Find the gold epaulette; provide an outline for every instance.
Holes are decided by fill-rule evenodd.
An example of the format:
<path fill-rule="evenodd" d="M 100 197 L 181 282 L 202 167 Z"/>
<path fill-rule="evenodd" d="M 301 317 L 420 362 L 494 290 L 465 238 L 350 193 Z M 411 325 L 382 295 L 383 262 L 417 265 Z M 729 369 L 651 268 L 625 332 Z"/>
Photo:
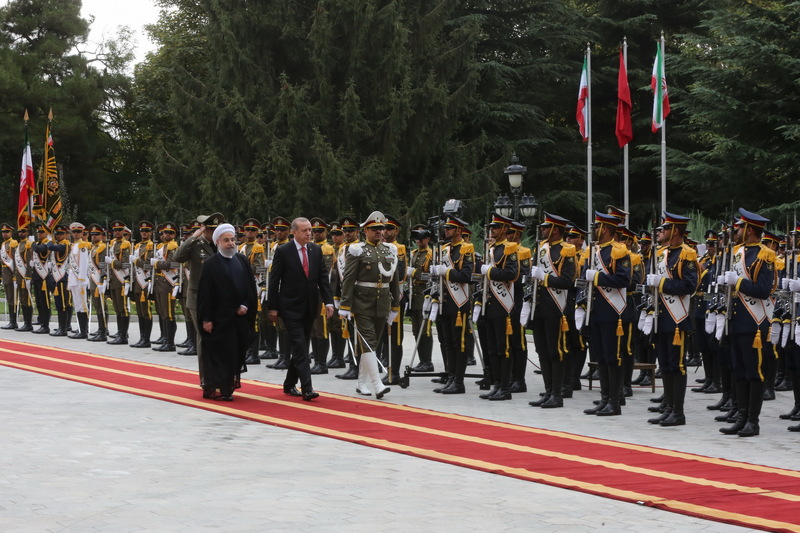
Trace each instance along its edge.
<path fill-rule="evenodd" d="M 567 243 L 563 243 L 561 250 L 561 257 L 573 257 L 577 255 L 577 248 L 573 244 Z"/>
<path fill-rule="evenodd" d="M 124 240 L 122 240 L 120 246 L 120 250 L 124 250 L 129 249 L 131 248 L 131 244 L 130 241 Z"/>
<path fill-rule="evenodd" d="M 733 253 L 735 254 L 745 245 L 741 244 L 737 244 L 733 246 Z"/>
<path fill-rule="evenodd" d="M 657 258 L 661 256 L 664 252 L 668 250 L 669 247 L 665 245 L 661 246 L 658 246 L 656 250 L 656 256 Z"/>
<path fill-rule="evenodd" d="M 461 247 L 461 253 L 464 254 L 473 254 L 474 252 L 474 243 L 462 242 Z"/>
<path fill-rule="evenodd" d="M 505 242 L 504 245 L 504 255 L 509 255 L 517 252 L 519 248 L 519 243 Z"/>
<path fill-rule="evenodd" d="M 760 250 L 758 254 L 757 259 L 767 262 L 774 263 L 776 262 L 777 256 L 774 250 L 760 243 Z"/>
<path fill-rule="evenodd" d="M 152 251 L 154 246 L 154 245 L 153 241 L 148 241 L 147 245 L 146 246 L 146 250 L 148 251 Z"/>
<path fill-rule="evenodd" d="M 92 244 L 84 241 L 79 244 L 79 249 L 84 250 L 91 250 Z"/>
<path fill-rule="evenodd" d="M 776 260 L 776 270 L 780 271 L 785 270 L 785 258 L 779 256 Z"/>
<path fill-rule="evenodd" d="M 614 260 L 620 259 L 628 255 L 629 255 L 629 251 L 627 247 L 623 244 L 618 242 L 612 242 L 611 244 L 612 248 L 611 253 L 611 258 Z"/>
<path fill-rule="evenodd" d="M 251 253 L 255 254 L 260 253 L 265 253 L 265 250 L 263 245 L 259 243 L 256 242 L 253 246 L 251 252 Z"/>
<path fill-rule="evenodd" d="M 532 253 L 531 249 L 523 246 L 519 246 L 518 251 L 518 259 L 522 261 L 522 260 L 526 260 L 531 258 L 532 257 Z"/>
<path fill-rule="evenodd" d="M 631 252 L 630 254 L 632 267 L 635 267 L 641 264 L 642 264 L 643 260 L 642 255 L 638 253 Z"/>
<path fill-rule="evenodd" d="M 397 251 L 398 257 L 407 255 L 406 254 L 406 245 L 404 244 L 399 243 L 395 242 L 395 246 L 397 247 Z"/>
<path fill-rule="evenodd" d="M 178 243 L 174 240 L 167 242 L 167 251 L 169 251 L 177 249 L 179 247 Z"/>
<path fill-rule="evenodd" d="M 686 244 L 682 244 L 682 249 L 679 258 L 681 260 L 697 261 L 697 251 L 690 246 Z"/>
<path fill-rule="evenodd" d="M 332 245 L 330 243 L 324 242 L 324 243 L 320 245 L 323 255 L 333 255 L 334 253 L 334 249 Z"/>

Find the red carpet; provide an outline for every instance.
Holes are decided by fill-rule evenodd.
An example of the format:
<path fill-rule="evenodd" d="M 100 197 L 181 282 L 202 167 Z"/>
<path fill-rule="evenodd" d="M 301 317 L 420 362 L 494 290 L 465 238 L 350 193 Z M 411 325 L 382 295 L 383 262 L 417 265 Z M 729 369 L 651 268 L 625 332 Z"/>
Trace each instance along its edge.
<path fill-rule="evenodd" d="M 326 393 L 322 399 L 311 403 L 283 395 L 282 386 L 246 380 L 232 403 L 202 400 L 195 372 L 175 368 L 17 342 L 0 340 L 0 365 L 158 399 L 433 460 L 622 500 L 698 517 L 772 531 L 800 531 L 800 472 L 546 430 Z"/>

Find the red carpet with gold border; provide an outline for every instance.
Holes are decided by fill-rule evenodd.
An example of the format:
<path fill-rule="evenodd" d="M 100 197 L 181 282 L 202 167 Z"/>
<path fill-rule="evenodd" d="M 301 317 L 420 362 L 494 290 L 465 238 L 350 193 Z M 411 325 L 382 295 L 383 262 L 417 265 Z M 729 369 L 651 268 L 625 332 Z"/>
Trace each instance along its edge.
<path fill-rule="evenodd" d="M 195 372 L 182 369 L 0 339 L 0 365 L 138 395 L 424 458 L 631 502 L 698 517 L 771 531 L 800 531 L 800 472 L 506 423 L 327 393 L 322 401 L 308 402 L 284 395 L 280 385 L 244 380 L 234 402 L 219 402 L 201 399 Z"/>

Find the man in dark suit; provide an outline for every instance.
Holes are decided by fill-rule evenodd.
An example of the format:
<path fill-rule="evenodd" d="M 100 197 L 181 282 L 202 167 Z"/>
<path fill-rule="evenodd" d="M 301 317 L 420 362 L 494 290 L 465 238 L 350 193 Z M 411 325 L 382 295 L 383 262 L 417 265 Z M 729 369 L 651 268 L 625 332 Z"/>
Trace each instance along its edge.
<path fill-rule="evenodd" d="M 231 402 L 233 390 L 240 387 L 240 374 L 245 369 L 245 355 L 251 341 L 258 303 L 254 278 L 247 257 L 236 253 L 236 230 L 229 224 L 221 224 L 215 230 L 212 237 L 218 252 L 204 262 L 199 281 L 197 297 L 197 320 L 202 326 L 201 331 L 203 347 L 201 353 L 204 360 L 205 380 L 203 384 L 204 397 Z M 218 388 L 219 396 L 213 395 Z"/>
<path fill-rule="evenodd" d="M 302 396 L 304 400 L 309 401 L 320 396 L 313 390 L 309 365 L 309 340 L 314 320 L 321 312 L 320 296 L 325 306 L 325 317 L 330 318 L 334 311 L 333 299 L 328 276 L 328 270 L 323 260 L 321 247 L 311 242 L 311 222 L 305 218 L 296 218 L 291 224 L 294 240 L 276 247 L 271 267 L 267 302 L 269 318 L 274 322 L 282 318 L 289 337 L 291 362 L 284 384 L 284 392 L 289 395 Z M 299 377 L 302 390 L 301 394 L 295 386 Z"/>

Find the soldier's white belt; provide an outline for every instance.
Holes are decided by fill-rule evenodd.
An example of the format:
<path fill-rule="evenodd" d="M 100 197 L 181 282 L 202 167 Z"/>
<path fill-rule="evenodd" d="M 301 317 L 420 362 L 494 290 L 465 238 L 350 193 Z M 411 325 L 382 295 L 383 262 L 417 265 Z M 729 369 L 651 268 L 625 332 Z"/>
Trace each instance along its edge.
<path fill-rule="evenodd" d="M 366 282 L 357 280 L 354 285 L 368 288 L 388 288 L 388 282 Z"/>

